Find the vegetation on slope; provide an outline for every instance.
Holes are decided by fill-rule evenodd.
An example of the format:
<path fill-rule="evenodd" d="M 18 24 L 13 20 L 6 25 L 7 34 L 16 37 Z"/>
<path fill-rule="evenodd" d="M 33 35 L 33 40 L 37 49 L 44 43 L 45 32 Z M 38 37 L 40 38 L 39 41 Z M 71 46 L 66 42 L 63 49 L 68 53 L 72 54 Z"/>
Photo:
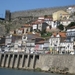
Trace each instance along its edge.
<path fill-rule="evenodd" d="M 44 30 L 39 33 L 41 33 L 41 37 L 49 37 L 53 34 L 50 32 L 46 32 L 46 30 Z"/>

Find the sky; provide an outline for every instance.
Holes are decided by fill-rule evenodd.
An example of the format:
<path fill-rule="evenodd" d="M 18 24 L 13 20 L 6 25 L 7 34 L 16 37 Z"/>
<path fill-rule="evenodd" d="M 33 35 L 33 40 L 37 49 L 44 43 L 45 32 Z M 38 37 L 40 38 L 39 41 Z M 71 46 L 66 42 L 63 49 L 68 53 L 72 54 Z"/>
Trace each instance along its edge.
<path fill-rule="evenodd" d="M 5 10 L 10 10 L 12 12 L 16 11 L 27 10 L 41 8 L 47 8 L 51 7 L 64 6 L 71 5 L 75 5 L 75 0 L 0 0 L 0 17 L 5 17 Z"/>

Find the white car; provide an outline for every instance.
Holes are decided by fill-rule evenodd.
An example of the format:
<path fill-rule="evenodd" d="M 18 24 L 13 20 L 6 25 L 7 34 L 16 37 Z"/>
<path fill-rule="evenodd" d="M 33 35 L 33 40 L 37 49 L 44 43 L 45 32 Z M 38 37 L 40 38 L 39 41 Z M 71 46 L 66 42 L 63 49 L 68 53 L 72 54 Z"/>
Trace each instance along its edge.
<path fill-rule="evenodd" d="M 6 46 L 4 50 L 6 51 L 4 52 L 6 52 L 10 51 L 9 50 L 8 46 L 7 48 Z"/>

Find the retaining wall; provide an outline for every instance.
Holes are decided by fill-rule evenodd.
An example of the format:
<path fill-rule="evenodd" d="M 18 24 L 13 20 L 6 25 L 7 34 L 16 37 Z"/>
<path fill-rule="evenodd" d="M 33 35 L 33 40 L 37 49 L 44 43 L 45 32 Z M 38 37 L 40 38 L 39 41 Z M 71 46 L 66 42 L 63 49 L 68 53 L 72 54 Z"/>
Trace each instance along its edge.
<path fill-rule="evenodd" d="M 0 53 L 0 67 L 12 68 L 25 69 L 35 69 L 39 68 L 43 70 L 58 71 L 62 71 L 71 73 L 75 73 L 75 55 L 57 55 L 43 54 L 38 55 L 32 54 L 17 53 Z"/>

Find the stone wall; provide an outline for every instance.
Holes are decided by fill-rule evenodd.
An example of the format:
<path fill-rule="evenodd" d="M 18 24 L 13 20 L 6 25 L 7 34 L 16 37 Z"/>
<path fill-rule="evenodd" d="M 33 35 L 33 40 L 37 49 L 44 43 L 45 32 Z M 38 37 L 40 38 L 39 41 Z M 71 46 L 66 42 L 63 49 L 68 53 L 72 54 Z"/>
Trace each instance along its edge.
<path fill-rule="evenodd" d="M 18 68 L 23 69 L 36 69 L 34 70 L 39 69 L 46 71 L 56 72 L 61 73 L 70 73 L 75 74 L 75 55 L 57 55 L 43 54 L 38 54 L 40 55 L 36 54 L 32 54 L 18 53 L 0 53 L 0 67 L 15 68 L 20 69 Z"/>
<path fill-rule="evenodd" d="M 70 6 L 66 6 L 62 7 L 58 7 L 48 8 L 36 9 L 31 10 L 21 11 L 11 12 L 11 18 L 21 17 L 28 16 L 38 17 L 39 16 L 50 15 L 54 12 L 58 11 L 59 10 L 65 10 Z"/>
<path fill-rule="evenodd" d="M 40 55 L 39 59 L 40 57 L 38 66 L 42 69 L 44 68 L 46 70 L 48 68 L 49 68 L 49 70 L 53 71 L 54 73 L 54 71 L 58 72 L 62 71 L 70 73 L 74 73 L 75 75 L 75 55 Z M 46 66 L 46 69 L 45 68 Z"/>

